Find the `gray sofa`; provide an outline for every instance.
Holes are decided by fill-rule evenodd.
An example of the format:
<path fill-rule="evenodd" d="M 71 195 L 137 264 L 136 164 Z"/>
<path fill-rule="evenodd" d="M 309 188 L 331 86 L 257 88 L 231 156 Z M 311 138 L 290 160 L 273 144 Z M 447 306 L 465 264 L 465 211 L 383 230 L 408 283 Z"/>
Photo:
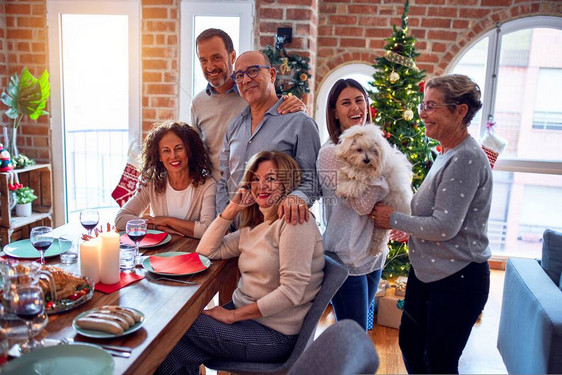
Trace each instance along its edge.
<path fill-rule="evenodd" d="M 507 261 L 497 346 L 509 373 L 562 373 L 562 233 L 546 229 L 543 236 L 543 248 L 541 262 L 531 259 L 512 258 Z"/>

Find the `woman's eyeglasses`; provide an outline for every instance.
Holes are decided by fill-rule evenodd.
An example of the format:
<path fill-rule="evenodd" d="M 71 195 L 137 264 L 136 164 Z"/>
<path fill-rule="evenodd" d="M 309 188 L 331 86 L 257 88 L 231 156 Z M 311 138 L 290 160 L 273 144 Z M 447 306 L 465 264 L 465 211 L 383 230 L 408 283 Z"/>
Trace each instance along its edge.
<path fill-rule="evenodd" d="M 436 109 L 442 107 L 452 106 L 456 106 L 457 104 L 458 103 L 454 103 L 436 104 L 432 102 L 427 103 L 423 103 L 423 102 L 418 105 L 417 110 L 418 108 L 418 113 L 421 113 L 423 109 L 427 112 L 431 112 Z"/>
<path fill-rule="evenodd" d="M 255 78 L 259 75 L 260 71 L 261 68 L 270 69 L 271 67 L 272 66 L 258 65 L 251 65 L 253 66 L 249 66 L 246 70 L 234 72 L 231 77 L 234 81 L 238 84 L 242 83 L 244 79 L 244 75 L 248 76 L 251 80 Z"/>

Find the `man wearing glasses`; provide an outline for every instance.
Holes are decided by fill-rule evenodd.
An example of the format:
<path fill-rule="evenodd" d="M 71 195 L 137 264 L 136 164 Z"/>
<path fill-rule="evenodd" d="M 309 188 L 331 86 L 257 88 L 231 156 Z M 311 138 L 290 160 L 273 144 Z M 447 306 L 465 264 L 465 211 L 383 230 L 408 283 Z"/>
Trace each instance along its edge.
<path fill-rule="evenodd" d="M 278 99 L 275 90 L 276 69 L 272 67 L 267 57 L 259 51 L 250 51 L 242 54 L 236 61 L 232 78 L 236 84 L 240 95 L 249 105 L 229 123 L 225 136 L 220 158 L 221 179 L 217 188 L 217 212 L 222 212 L 237 189 L 247 161 L 257 152 L 267 150 L 281 151 L 293 157 L 299 164 L 303 172 L 301 185 L 279 206 L 279 217 L 284 216 L 286 221 L 295 224 L 309 219 L 308 206 L 312 204 L 318 193 L 315 164 L 320 146 L 320 141 L 317 126 L 313 119 L 303 112 L 280 115 L 277 110 L 284 99 Z"/>
<path fill-rule="evenodd" d="M 237 87 L 231 77 L 236 54 L 230 36 L 222 30 L 211 28 L 202 32 L 196 39 L 197 53 L 204 77 L 208 82 L 207 88 L 194 98 L 191 109 L 191 126 L 199 133 L 209 150 L 211 161 L 213 165 L 213 176 L 217 181 L 220 177 L 219 157 L 227 124 L 248 105 L 239 95 Z M 287 113 L 305 110 L 305 105 L 296 97 L 284 97 L 285 101 L 278 109 L 279 113 Z"/>

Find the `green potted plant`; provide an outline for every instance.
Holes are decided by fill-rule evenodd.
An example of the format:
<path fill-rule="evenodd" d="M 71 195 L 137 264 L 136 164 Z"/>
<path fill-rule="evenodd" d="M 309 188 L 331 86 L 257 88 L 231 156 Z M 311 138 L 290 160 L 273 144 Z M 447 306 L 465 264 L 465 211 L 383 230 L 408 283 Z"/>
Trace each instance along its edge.
<path fill-rule="evenodd" d="M 10 133 L 8 128 L 4 126 L 4 143 L 13 159 L 20 154 L 17 149 L 17 130 L 24 116 L 28 116 L 30 119 L 35 120 L 40 116 L 49 114 L 44 109 L 50 94 L 49 73 L 45 70 L 39 79 L 33 76 L 26 67 L 22 70 L 21 77 L 15 72 L 11 77 L 7 88 L 1 95 L 1 100 L 8 108 L 5 112 L 6 116 L 13 120 Z"/>
<path fill-rule="evenodd" d="M 32 202 L 39 197 L 34 194 L 34 190 L 29 187 L 23 187 L 16 190 L 16 215 L 22 217 L 30 216 L 32 213 Z"/>

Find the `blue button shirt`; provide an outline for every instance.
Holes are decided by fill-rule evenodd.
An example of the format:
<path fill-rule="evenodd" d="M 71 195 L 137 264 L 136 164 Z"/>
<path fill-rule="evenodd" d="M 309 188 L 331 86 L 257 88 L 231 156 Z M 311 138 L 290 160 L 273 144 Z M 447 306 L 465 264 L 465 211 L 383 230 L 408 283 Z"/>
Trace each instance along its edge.
<path fill-rule="evenodd" d="M 221 178 L 217 188 L 217 213 L 221 213 L 229 203 L 229 199 L 236 191 L 243 175 L 246 164 L 253 155 L 261 151 L 282 151 L 294 158 L 302 169 L 302 180 L 300 185 L 292 194 L 302 198 L 311 206 L 319 193 L 319 187 L 316 176 L 316 161 L 320 146 L 320 140 L 317 126 L 313 119 L 304 112 L 299 112 L 282 115 L 276 111 L 283 99 L 279 99 L 265 114 L 264 118 L 252 135 L 251 128 L 252 120 L 249 106 L 244 109 L 240 115 L 235 117 L 228 125 L 220 157 Z"/>

